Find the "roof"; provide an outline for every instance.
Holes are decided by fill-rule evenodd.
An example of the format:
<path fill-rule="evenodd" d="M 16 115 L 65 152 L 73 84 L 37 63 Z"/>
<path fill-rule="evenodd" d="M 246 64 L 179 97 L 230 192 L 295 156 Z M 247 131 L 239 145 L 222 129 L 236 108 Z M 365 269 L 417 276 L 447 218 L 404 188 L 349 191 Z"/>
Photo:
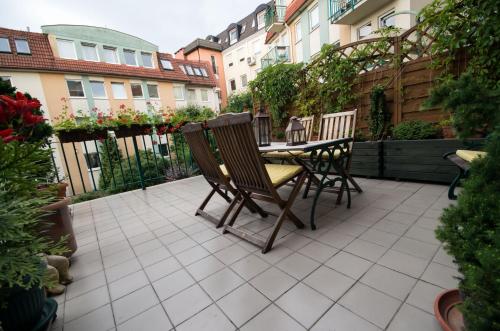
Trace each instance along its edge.
<path fill-rule="evenodd" d="M 265 44 L 268 44 L 277 34 L 277 33 L 269 31 L 266 33 Z"/>
<path fill-rule="evenodd" d="M 28 71 L 76 73 L 81 74 L 108 75 L 135 78 L 151 79 L 173 81 L 180 81 L 199 85 L 216 86 L 216 82 L 211 71 L 211 66 L 206 63 L 191 61 L 184 61 L 196 67 L 204 67 L 207 71 L 208 77 L 189 76 L 183 73 L 177 64 L 175 65 L 178 61 L 169 54 L 157 52 L 158 59 L 169 59 L 172 63 L 175 70 L 165 70 L 162 68 L 153 68 L 135 67 L 122 64 L 111 64 L 103 62 L 94 62 L 82 60 L 76 60 L 56 58 L 52 51 L 47 34 L 30 32 L 0 28 L 0 36 L 9 38 L 12 53 L 0 53 L 0 68 L 5 69 L 23 70 Z M 14 42 L 15 37 L 27 39 L 31 52 L 29 55 L 17 54 Z"/>
<path fill-rule="evenodd" d="M 218 51 L 222 51 L 222 46 L 218 43 L 203 39 L 198 38 L 186 46 L 184 48 L 184 54 L 187 55 L 192 52 L 198 48 L 204 48 Z"/>
<path fill-rule="evenodd" d="M 178 71 L 188 80 L 190 84 L 197 85 L 204 85 L 217 86 L 217 81 L 213 73 L 211 64 L 207 61 L 196 61 L 188 60 L 173 58 L 171 54 L 163 53 L 158 53 L 159 60 L 166 59 L 171 61 L 174 68 L 174 71 Z M 206 70 L 208 77 L 187 75 L 180 69 L 180 65 L 189 65 L 193 67 L 199 68 L 203 68 Z"/>
<path fill-rule="evenodd" d="M 290 4 L 286 9 L 285 17 L 285 21 L 287 24 L 291 20 L 299 13 L 301 8 L 309 1 L 307 0 L 293 0 Z"/>

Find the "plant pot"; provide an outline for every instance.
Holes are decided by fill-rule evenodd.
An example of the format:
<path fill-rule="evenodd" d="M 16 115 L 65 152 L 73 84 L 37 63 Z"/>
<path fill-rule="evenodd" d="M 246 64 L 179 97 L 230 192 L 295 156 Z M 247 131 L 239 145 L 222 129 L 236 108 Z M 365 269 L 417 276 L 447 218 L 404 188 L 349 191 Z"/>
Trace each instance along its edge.
<path fill-rule="evenodd" d="M 42 209 L 50 213 L 42 218 L 43 225 L 40 226 L 45 236 L 49 237 L 52 241 L 57 242 L 64 236 L 67 236 L 65 245 L 69 251 L 63 255 L 69 258 L 77 249 L 77 245 L 72 225 L 72 220 L 69 208 L 70 198 L 65 198 L 44 207 Z"/>
<path fill-rule="evenodd" d="M 61 182 L 57 183 L 57 198 L 60 199 L 64 199 L 66 196 L 66 190 L 68 186 L 68 184 L 64 182 Z"/>
<path fill-rule="evenodd" d="M 152 126 L 148 124 L 144 125 L 137 124 L 133 124 L 129 126 L 120 126 L 115 130 L 115 134 L 116 138 L 121 138 L 134 136 L 143 135 L 147 135 L 151 134 L 152 130 Z"/>
<path fill-rule="evenodd" d="M 85 129 L 73 129 L 68 131 L 59 131 L 56 133 L 61 143 L 76 142 L 106 139 L 108 135 L 108 129 L 102 129 L 94 130 L 91 132 Z"/>
<path fill-rule="evenodd" d="M 442 129 L 442 134 L 444 139 L 451 139 L 455 138 L 456 134 L 454 128 L 451 126 L 443 126 Z"/>
<path fill-rule="evenodd" d="M 465 329 L 465 327 L 462 313 L 459 311 L 458 306 L 462 301 L 460 293 L 458 289 L 454 289 L 450 290 L 446 290 L 439 294 L 435 300 L 434 305 L 434 312 L 437 319 L 441 327 L 445 331 L 461 331 Z"/>
<path fill-rule="evenodd" d="M 0 316 L 1 326 L 4 331 L 31 331 L 41 318 L 46 298 L 44 288 L 33 287 L 29 289 L 24 289 L 18 286 L 7 289 L 2 289 L 2 291 L 7 291 L 6 296 L 7 296 L 6 301 L 7 305 L 5 309 L 0 309 Z"/>

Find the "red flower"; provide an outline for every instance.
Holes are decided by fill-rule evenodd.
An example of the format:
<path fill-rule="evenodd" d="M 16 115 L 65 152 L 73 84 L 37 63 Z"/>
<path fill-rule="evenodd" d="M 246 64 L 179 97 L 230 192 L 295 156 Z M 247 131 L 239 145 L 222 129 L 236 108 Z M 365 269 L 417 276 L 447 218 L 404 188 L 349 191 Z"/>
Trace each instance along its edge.
<path fill-rule="evenodd" d="M 125 109 L 125 104 L 122 104 L 118 107 L 121 109 Z"/>
<path fill-rule="evenodd" d="M 12 128 L 7 128 L 9 129 L 0 130 L 0 136 L 1 138 L 5 138 L 11 135 L 14 131 Z"/>
<path fill-rule="evenodd" d="M 103 120 L 100 118 L 98 119 L 97 120 L 98 125 L 99 124 L 103 124 Z"/>
<path fill-rule="evenodd" d="M 42 115 L 34 115 L 30 112 L 24 112 L 23 115 L 23 124 L 26 126 L 31 126 L 35 125 L 44 121 L 44 119 Z"/>
<path fill-rule="evenodd" d="M 166 126 L 162 125 L 164 126 L 157 127 L 157 135 L 161 135 L 165 134 L 165 133 L 167 130 Z"/>

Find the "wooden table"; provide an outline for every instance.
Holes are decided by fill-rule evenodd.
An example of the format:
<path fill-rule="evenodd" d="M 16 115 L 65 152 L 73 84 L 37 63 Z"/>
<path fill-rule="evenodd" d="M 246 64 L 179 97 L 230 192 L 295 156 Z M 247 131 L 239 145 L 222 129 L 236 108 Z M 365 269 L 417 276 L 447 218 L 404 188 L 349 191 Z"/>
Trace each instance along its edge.
<path fill-rule="evenodd" d="M 304 166 L 306 170 L 311 174 L 310 178 L 315 181 L 317 187 L 312 206 L 310 217 L 311 228 L 315 231 L 315 210 L 317 202 L 322 191 L 326 188 L 335 188 L 335 184 L 339 181 L 340 185 L 338 189 L 337 205 L 341 203 L 343 192 L 346 191 L 348 200 L 347 207 L 350 208 L 351 202 L 351 196 L 348 182 L 350 182 L 358 192 L 362 192 L 361 188 L 347 172 L 347 165 L 350 155 L 353 138 L 344 138 L 340 139 L 311 141 L 301 145 L 288 146 L 283 142 L 273 142 L 270 146 L 260 147 L 259 150 L 261 153 L 274 152 L 289 152 L 296 162 Z M 297 156 L 297 151 L 305 153 L 310 153 L 307 158 Z M 313 175 L 319 173 L 320 179 Z M 308 185 L 311 185 L 309 180 Z"/>

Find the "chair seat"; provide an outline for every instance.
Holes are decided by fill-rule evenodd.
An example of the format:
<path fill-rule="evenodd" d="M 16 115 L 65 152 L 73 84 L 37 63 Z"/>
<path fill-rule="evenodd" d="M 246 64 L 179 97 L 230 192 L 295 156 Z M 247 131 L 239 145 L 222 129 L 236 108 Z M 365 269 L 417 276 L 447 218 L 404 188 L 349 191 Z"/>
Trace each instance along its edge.
<path fill-rule="evenodd" d="M 487 153 L 486 152 L 469 150 L 457 150 L 456 153 L 457 156 L 464 160 L 468 162 L 472 162 L 473 160 L 478 158 L 481 157 L 485 157 Z"/>
<path fill-rule="evenodd" d="M 297 157 L 304 159 L 309 159 L 311 154 L 311 152 L 305 152 L 298 154 Z M 340 157 L 340 150 L 336 149 L 334 153 L 334 159 L 336 159 Z M 324 159 L 328 159 L 329 156 L 328 153 L 323 153 L 322 158 Z M 344 149 L 345 152 L 347 152 L 347 149 Z M 320 151 L 321 150 L 316 151 L 319 153 Z"/>
<path fill-rule="evenodd" d="M 272 184 L 276 187 L 292 179 L 302 172 L 303 167 L 299 165 L 291 165 L 269 164 L 265 164 L 265 167 L 271 180 Z M 226 169 L 225 165 L 220 165 L 221 170 L 225 176 L 229 177 L 229 174 Z"/>
<path fill-rule="evenodd" d="M 285 151 L 281 152 L 275 151 L 273 152 L 269 152 L 261 154 L 261 156 L 265 158 L 280 159 L 291 159 L 303 153 L 302 151 Z"/>

